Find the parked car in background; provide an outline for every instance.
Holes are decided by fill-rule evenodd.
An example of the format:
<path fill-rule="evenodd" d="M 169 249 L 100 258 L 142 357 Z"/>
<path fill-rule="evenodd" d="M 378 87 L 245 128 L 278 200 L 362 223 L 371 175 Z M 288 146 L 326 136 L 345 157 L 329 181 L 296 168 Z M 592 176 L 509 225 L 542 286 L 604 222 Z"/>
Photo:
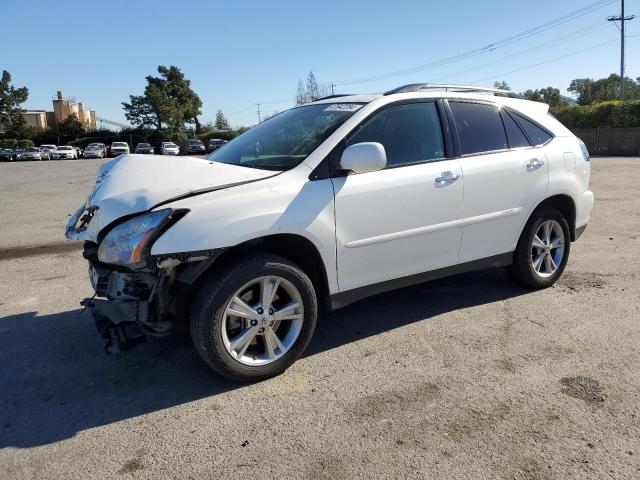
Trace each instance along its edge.
<path fill-rule="evenodd" d="M 60 146 L 53 152 L 52 159 L 77 159 L 78 157 L 77 152 L 74 147 L 70 146 Z"/>
<path fill-rule="evenodd" d="M 197 154 L 195 155 L 202 154 L 206 154 L 206 149 L 203 142 L 198 139 L 190 139 L 186 142 L 184 154 L 188 155 Z"/>
<path fill-rule="evenodd" d="M 102 148 L 97 144 L 89 144 L 85 149 L 83 153 L 83 157 L 86 158 L 104 158 L 104 152 Z"/>
<path fill-rule="evenodd" d="M 39 147 L 31 147 L 26 149 L 22 156 L 22 160 L 39 160 L 37 161 L 43 160 L 44 153 L 43 153 Z"/>
<path fill-rule="evenodd" d="M 161 154 L 164 155 L 179 155 L 179 148 L 175 143 L 171 142 L 162 142 L 161 150 Z"/>
<path fill-rule="evenodd" d="M 212 152 L 216 150 L 224 145 L 229 142 L 227 140 L 219 139 L 210 139 L 209 142 L 209 151 Z"/>
<path fill-rule="evenodd" d="M 23 160 L 23 157 L 25 150 L 21 148 L 17 148 L 13 150 L 14 154 L 14 160 Z"/>
<path fill-rule="evenodd" d="M 16 155 L 14 149 L 9 148 L 5 148 L 5 149 L 0 150 L 0 161 L 13 161 L 17 158 L 15 158 Z"/>
<path fill-rule="evenodd" d="M 50 158 L 55 150 L 56 150 L 57 146 L 52 144 L 44 144 L 39 146 L 41 147 L 39 148 L 46 149 L 49 153 Z"/>
<path fill-rule="evenodd" d="M 147 143 L 138 143 L 137 145 L 134 153 L 139 154 L 152 154 L 156 153 L 154 148 L 151 144 Z"/>
<path fill-rule="evenodd" d="M 109 151 L 109 156 L 114 157 L 122 154 L 126 154 L 130 153 L 130 149 L 128 143 L 124 142 L 112 142 Z"/>
<path fill-rule="evenodd" d="M 51 153 L 48 148 L 38 147 L 40 151 L 42 154 L 42 160 L 51 160 Z"/>
<path fill-rule="evenodd" d="M 95 142 L 97 143 L 91 143 L 87 145 L 87 149 L 90 146 L 94 147 L 98 147 L 102 150 L 103 154 L 103 158 L 104 157 L 108 156 L 108 147 L 103 143 Z"/>

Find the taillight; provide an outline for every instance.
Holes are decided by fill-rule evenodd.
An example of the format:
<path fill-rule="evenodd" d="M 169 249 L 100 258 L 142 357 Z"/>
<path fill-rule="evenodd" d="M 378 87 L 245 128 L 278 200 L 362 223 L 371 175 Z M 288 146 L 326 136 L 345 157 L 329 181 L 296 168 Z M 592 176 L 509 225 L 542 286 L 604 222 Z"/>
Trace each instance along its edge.
<path fill-rule="evenodd" d="M 582 140 L 578 139 L 579 144 L 585 161 L 588 162 L 590 161 L 590 156 L 588 150 L 586 146 Z"/>

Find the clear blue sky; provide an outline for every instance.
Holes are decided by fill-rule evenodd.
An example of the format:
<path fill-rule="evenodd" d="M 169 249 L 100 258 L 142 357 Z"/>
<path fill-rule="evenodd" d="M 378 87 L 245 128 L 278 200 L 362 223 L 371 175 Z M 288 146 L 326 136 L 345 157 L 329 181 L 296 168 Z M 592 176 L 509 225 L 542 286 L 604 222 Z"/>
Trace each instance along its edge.
<path fill-rule="evenodd" d="M 203 101 L 202 121 L 212 120 L 218 108 L 223 110 L 235 126 L 256 122 L 255 101 L 276 102 L 262 107 L 267 113 L 292 106 L 298 79 L 312 69 L 320 81 L 328 83 L 396 71 L 445 58 L 499 41 L 593 3 L 595 0 L 480 1 L 466 0 L 439 2 L 399 0 L 335 1 L 310 2 L 298 1 L 174 1 L 0 0 L 3 21 L 0 31 L 0 68 L 9 70 L 16 86 L 28 86 L 30 93 L 26 108 L 51 109 L 51 98 L 58 89 L 95 109 L 100 117 L 124 122 L 121 102 L 144 90 L 146 75 L 154 74 L 158 64 L 180 66 Z M 572 78 L 588 76 L 598 78 L 619 70 L 619 31 L 605 18 L 620 11 L 619 0 L 591 13 L 512 44 L 465 60 L 403 76 L 337 87 L 340 92 L 377 92 L 402 84 L 421 81 L 492 84 L 494 80 L 506 80 L 515 91 L 552 85 L 564 92 Z M 633 78 L 640 76 L 640 36 L 627 39 L 627 74 Z M 519 72 L 514 71 L 611 40 L 613 43 Z M 640 0 L 627 0 L 627 12 L 640 14 Z M 628 23 L 628 36 L 640 32 L 640 18 Z"/>

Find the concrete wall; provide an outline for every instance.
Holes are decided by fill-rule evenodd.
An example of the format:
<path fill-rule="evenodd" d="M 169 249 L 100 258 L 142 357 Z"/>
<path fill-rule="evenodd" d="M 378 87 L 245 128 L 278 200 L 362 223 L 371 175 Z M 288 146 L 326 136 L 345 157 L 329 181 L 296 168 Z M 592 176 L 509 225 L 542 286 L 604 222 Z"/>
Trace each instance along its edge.
<path fill-rule="evenodd" d="M 618 128 L 603 127 L 599 128 L 579 129 L 572 129 L 573 133 L 585 143 L 591 155 L 631 156 L 636 156 L 640 155 L 640 127 Z"/>
<path fill-rule="evenodd" d="M 43 129 L 47 128 L 47 115 L 45 111 L 30 111 L 28 110 L 21 114 L 27 125 L 30 126 Z"/>

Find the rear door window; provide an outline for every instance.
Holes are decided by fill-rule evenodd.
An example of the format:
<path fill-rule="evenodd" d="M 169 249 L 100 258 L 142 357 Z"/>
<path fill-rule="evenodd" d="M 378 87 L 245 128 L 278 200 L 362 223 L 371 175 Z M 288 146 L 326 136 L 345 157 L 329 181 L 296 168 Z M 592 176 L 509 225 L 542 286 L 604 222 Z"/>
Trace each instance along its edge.
<path fill-rule="evenodd" d="M 505 131 L 498 108 L 492 105 L 477 103 L 450 101 L 449 105 L 453 114 L 460 144 L 461 154 L 466 155 L 496 151 L 509 149 Z"/>
<path fill-rule="evenodd" d="M 508 139 L 509 147 L 512 148 L 529 147 L 530 144 L 526 136 L 522 130 L 508 112 L 502 110 L 501 113 Z"/>
<path fill-rule="evenodd" d="M 543 144 L 549 141 L 552 137 L 552 135 L 528 119 L 521 115 L 517 113 L 513 112 L 514 115 L 519 124 L 520 124 L 531 140 L 534 146 L 538 146 Z"/>

